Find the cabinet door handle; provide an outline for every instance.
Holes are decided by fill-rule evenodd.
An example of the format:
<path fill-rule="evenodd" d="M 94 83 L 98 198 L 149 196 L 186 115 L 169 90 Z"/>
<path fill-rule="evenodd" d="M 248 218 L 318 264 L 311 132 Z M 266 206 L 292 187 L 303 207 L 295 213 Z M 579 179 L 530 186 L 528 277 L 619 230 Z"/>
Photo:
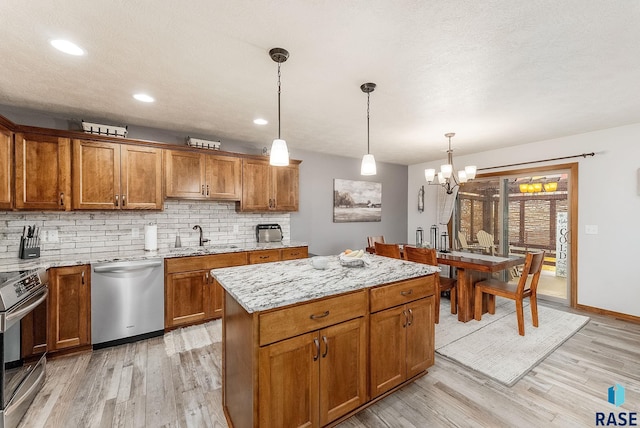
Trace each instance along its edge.
<path fill-rule="evenodd" d="M 64 206 L 64 194 L 62 191 L 60 194 L 60 206 Z"/>
<path fill-rule="evenodd" d="M 313 361 L 317 361 L 319 357 L 320 353 L 320 346 L 319 342 L 317 338 L 314 339 L 315 349 L 316 347 L 315 352 L 313 357 Z"/>
<path fill-rule="evenodd" d="M 412 309 L 408 309 L 409 316 L 408 325 L 409 326 L 411 326 L 413 322 L 413 316 Z"/>
<path fill-rule="evenodd" d="M 81 284 L 84 285 L 85 283 L 85 273 L 83 270 L 81 273 Z"/>
<path fill-rule="evenodd" d="M 205 279 L 205 283 L 209 283 L 209 276 L 207 272 L 205 272 L 204 279 Z"/>
<path fill-rule="evenodd" d="M 328 352 L 328 341 L 326 336 L 322 336 L 323 341 L 325 346 L 325 350 L 323 354 L 322 353 L 322 358 L 325 358 Z"/>
<path fill-rule="evenodd" d="M 407 296 L 411 295 L 413 290 L 411 289 L 407 291 L 401 291 L 401 295 L 403 296 Z"/>
<path fill-rule="evenodd" d="M 207 183 L 206 188 L 206 196 L 209 196 L 210 192 L 209 194 L 209 186 Z"/>
<path fill-rule="evenodd" d="M 126 195 L 123 194 L 121 198 L 122 200 L 122 207 L 125 207 L 126 205 Z"/>
<path fill-rule="evenodd" d="M 402 326 L 404 329 L 407 326 L 408 322 L 408 318 L 407 311 L 405 310 L 403 310 L 403 314 L 405 318 L 405 319 Z"/>
<path fill-rule="evenodd" d="M 328 310 L 319 315 L 314 314 L 310 315 L 310 319 L 314 320 L 318 319 L 323 318 L 329 315 L 330 312 Z"/>
<path fill-rule="evenodd" d="M 115 195 L 115 206 L 118 207 L 119 205 L 119 195 Z"/>
<path fill-rule="evenodd" d="M 204 197 L 205 193 L 205 186 L 203 183 L 201 193 Z"/>

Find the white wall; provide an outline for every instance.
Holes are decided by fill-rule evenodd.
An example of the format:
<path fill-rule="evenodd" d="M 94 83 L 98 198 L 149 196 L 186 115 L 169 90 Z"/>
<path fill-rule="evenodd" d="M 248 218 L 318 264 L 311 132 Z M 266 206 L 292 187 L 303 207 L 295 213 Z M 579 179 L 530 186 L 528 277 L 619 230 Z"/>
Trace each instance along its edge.
<path fill-rule="evenodd" d="M 640 167 L 640 124 L 626 126 L 615 128 L 459 157 L 454 153 L 454 163 L 459 166 L 475 163 L 479 168 L 594 152 L 596 156 L 547 163 L 549 165 L 572 162 L 579 162 L 578 253 L 578 304 L 590 306 L 640 317 L 640 277 L 634 269 L 640 261 L 640 198 L 638 186 L 637 171 Z M 442 161 L 410 165 L 408 173 L 408 242 L 415 241 L 415 227 L 422 226 L 428 232 L 428 228 L 436 222 L 436 186 L 426 186 L 425 211 L 420 214 L 417 210 L 417 193 L 420 186 L 424 184 L 424 169 L 428 167 L 438 168 Z M 585 235 L 585 225 L 597 225 L 599 233 L 595 235 Z M 533 164 L 539 167 L 546 164 Z"/>

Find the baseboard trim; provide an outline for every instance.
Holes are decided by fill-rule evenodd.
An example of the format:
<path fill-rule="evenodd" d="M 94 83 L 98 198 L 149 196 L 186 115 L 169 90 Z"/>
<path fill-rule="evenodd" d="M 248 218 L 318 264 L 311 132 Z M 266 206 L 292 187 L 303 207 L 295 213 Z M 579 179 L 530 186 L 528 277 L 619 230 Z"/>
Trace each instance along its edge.
<path fill-rule="evenodd" d="M 633 323 L 640 324 L 640 317 L 638 316 L 631 315 L 613 311 L 603 309 L 585 305 L 579 304 L 576 307 L 576 309 L 584 310 L 584 311 L 606 316 L 608 316 L 626 321 L 632 322 Z"/>

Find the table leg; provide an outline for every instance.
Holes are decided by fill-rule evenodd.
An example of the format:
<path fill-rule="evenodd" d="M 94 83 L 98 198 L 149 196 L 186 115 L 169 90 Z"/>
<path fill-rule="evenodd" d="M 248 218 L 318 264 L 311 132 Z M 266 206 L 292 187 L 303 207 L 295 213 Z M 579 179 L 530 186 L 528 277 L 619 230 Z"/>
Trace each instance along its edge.
<path fill-rule="evenodd" d="M 467 322 L 474 319 L 474 284 L 479 281 L 484 279 L 488 276 L 482 273 L 460 268 L 457 268 L 457 288 L 458 320 L 461 322 Z M 485 313 L 488 311 L 488 294 L 483 297 L 483 308 L 482 312 Z"/>

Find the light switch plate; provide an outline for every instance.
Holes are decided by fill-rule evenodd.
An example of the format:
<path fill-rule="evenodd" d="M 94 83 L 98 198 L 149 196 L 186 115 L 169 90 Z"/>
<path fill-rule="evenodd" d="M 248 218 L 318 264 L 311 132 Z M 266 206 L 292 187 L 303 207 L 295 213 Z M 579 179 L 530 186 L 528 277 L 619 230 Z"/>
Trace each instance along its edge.
<path fill-rule="evenodd" d="M 56 229 L 52 230 L 49 230 L 47 234 L 48 243 L 49 242 L 50 242 L 54 243 L 59 242 L 58 234 L 58 230 L 54 230 Z"/>
<path fill-rule="evenodd" d="M 239 231 L 239 226 L 236 224 L 234 224 L 233 227 L 233 233 L 237 234 Z"/>
<path fill-rule="evenodd" d="M 131 230 L 132 238 L 138 238 L 139 236 L 139 228 L 132 228 Z"/>
<path fill-rule="evenodd" d="M 598 226 L 596 225 L 585 225 L 585 233 L 594 235 L 598 234 Z"/>

